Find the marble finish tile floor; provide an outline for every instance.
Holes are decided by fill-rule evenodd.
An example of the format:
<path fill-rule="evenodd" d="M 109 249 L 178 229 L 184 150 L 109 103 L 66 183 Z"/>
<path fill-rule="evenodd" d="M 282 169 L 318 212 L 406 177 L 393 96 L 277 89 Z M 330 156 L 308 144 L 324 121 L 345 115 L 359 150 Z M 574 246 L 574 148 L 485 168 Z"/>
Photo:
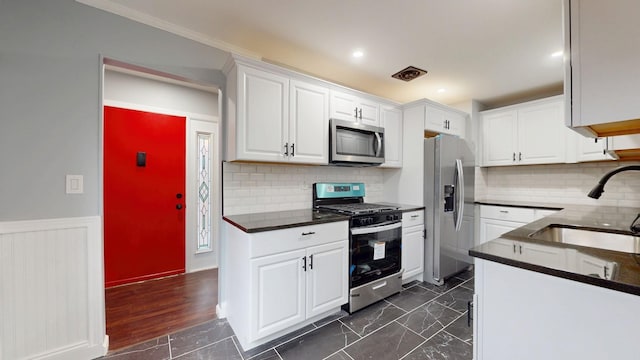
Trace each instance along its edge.
<path fill-rule="evenodd" d="M 467 313 L 467 304 L 473 297 L 473 270 L 458 274 L 439 287 L 427 283 L 413 282 L 405 285 L 400 293 L 370 306 L 351 315 L 344 312 L 307 326 L 291 334 L 248 351 L 243 351 L 228 323 L 223 319 L 218 319 L 137 345 L 110 353 L 103 360 L 190 360 L 194 359 L 255 360 L 362 360 L 366 359 L 389 360 L 445 359 L 450 360 L 472 360 L 472 327 L 468 326 Z"/>

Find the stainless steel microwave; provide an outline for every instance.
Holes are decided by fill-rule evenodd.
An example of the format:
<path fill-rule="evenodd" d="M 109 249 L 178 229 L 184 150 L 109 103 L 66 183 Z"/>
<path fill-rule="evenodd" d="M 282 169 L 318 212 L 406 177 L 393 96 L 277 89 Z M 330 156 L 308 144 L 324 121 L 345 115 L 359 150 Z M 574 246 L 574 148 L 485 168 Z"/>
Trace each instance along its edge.
<path fill-rule="evenodd" d="M 369 126 L 354 122 L 335 119 L 330 119 L 330 164 L 369 166 L 384 164 L 384 150 L 385 146 L 384 137 L 384 129 L 380 127 Z"/>

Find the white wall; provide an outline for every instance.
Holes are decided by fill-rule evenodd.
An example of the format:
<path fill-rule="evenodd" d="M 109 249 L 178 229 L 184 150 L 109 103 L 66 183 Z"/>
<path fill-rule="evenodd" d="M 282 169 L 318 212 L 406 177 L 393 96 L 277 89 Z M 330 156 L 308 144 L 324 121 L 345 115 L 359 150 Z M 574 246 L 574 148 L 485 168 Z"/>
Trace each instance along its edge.
<path fill-rule="evenodd" d="M 312 184 L 316 182 L 364 182 L 366 191 L 365 202 L 383 202 L 383 169 L 375 168 L 368 168 L 324 166 L 303 166 L 268 164 L 248 164 L 223 162 L 223 215 L 229 215 L 270 211 L 304 209 L 310 209 L 312 205 Z"/>
<path fill-rule="evenodd" d="M 618 166 L 630 165 L 635 163 L 611 161 L 607 162 L 547 165 L 511 166 L 484 168 L 477 177 L 476 186 L 477 191 L 476 200 L 501 200 L 530 201 L 553 204 L 573 204 L 596 205 L 631 207 L 640 207 L 640 173 L 636 171 L 625 172 L 614 175 L 605 186 L 605 191 L 599 200 L 587 197 L 588 192 L 593 188 L 604 173 Z"/>

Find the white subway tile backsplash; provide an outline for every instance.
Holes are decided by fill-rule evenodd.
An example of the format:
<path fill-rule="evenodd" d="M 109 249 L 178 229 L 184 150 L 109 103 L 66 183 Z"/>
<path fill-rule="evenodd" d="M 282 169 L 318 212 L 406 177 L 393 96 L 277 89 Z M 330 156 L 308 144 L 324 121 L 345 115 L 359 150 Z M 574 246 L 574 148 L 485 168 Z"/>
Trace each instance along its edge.
<path fill-rule="evenodd" d="M 383 169 L 375 168 L 358 168 L 323 166 L 300 166 L 269 164 L 242 164 L 223 162 L 223 179 L 224 214 L 229 215 L 270 211 L 308 209 L 312 208 L 312 184 L 316 182 L 364 182 L 366 189 L 365 202 L 381 202 L 384 198 Z"/>
<path fill-rule="evenodd" d="M 620 173 L 613 176 L 605 186 L 605 191 L 600 199 L 596 200 L 586 197 L 588 193 L 603 175 L 616 167 L 631 164 L 618 162 L 599 162 L 595 163 L 519 166 L 514 166 L 483 168 L 476 168 L 476 199 L 485 199 L 519 201 L 529 201 L 547 203 L 640 207 L 640 173 L 633 171 Z"/>

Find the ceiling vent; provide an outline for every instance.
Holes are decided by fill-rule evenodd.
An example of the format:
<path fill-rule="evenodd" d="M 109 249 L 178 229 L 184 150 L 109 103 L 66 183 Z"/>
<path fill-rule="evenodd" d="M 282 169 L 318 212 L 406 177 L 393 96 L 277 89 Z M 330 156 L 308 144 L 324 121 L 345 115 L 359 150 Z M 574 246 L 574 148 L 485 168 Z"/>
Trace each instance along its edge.
<path fill-rule="evenodd" d="M 392 75 L 392 77 L 397 79 L 402 80 L 407 82 L 415 79 L 427 73 L 427 71 L 425 70 L 420 69 L 413 66 L 410 66 Z"/>

